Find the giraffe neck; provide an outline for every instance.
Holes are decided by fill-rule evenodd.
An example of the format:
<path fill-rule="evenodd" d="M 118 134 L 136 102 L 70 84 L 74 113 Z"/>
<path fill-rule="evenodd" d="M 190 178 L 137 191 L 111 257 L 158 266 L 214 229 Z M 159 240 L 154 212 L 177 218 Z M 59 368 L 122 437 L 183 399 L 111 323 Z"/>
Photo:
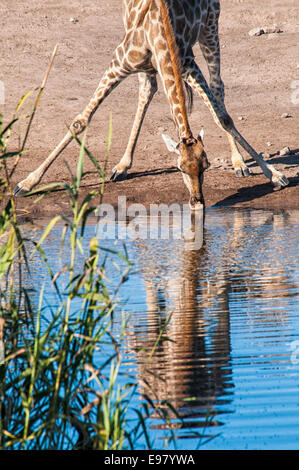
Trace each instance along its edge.
<path fill-rule="evenodd" d="M 179 107 L 174 110 L 174 114 L 178 125 L 179 134 L 181 139 L 188 139 L 192 138 L 192 133 L 188 121 L 185 99 L 182 77 L 182 65 L 178 47 L 176 41 L 173 27 L 171 22 L 169 9 L 166 0 L 159 0 L 158 4 L 160 8 L 163 26 L 165 32 L 165 36 L 168 46 L 174 78 L 174 82 L 173 86 L 179 100 Z"/>
<path fill-rule="evenodd" d="M 192 136 L 188 121 L 186 108 L 182 78 L 182 66 L 176 41 L 173 28 L 171 22 L 168 6 L 165 0 L 160 0 L 160 5 L 163 25 L 165 32 L 165 36 L 168 44 L 171 60 L 175 81 L 175 86 L 177 94 L 179 99 L 180 107 L 180 112 L 182 117 L 184 130 L 183 131 L 181 137 L 188 138 Z"/>

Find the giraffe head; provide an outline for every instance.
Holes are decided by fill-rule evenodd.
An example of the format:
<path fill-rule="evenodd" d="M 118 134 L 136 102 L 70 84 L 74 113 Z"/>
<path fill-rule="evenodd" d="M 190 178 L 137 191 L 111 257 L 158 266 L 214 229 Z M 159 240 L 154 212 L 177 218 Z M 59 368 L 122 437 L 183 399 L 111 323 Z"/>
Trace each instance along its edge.
<path fill-rule="evenodd" d="M 191 210 L 195 210 L 198 208 L 202 208 L 204 201 L 202 190 L 203 178 L 203 173 L 210 165 L 204 150 L 203 139 L 203 133 L 201 133 L 197 139 L 190 137 L 186 139 L 183 138 L 177 145 L 171 138 L 163 134 L 162 136 L 169 151 L 174 152 L 178 154 L 178 167 L 182 173 L 184 182 L 188 189 L 190 194 L 190 198 L 189 202 Z"/>

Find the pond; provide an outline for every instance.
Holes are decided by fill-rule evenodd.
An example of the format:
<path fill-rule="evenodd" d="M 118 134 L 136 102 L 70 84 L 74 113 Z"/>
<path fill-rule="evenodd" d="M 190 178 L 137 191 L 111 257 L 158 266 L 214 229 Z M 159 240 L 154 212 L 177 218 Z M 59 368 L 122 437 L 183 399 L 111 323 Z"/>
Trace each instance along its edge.
<path fill-rule="evenodd" d="M 114 332 L 117 337 L 122 311 L 128 320 L 127 333 L 121 343 L 122 371 L 134 376 L 138 385 L 138 392 L 134 398 L 133 406 L 139 407 L 144 393 L 162 408 L 177 409 L 181 418 L 172 413 L 168 425 L 152 410 L 148 432 L 155 448 L 162 449 L 166 426 L 173 429 L 175 437 L 170 448 L 183 449 L 299 449 L 299 210 L 207 209 L 197 247 L 174 235 L 171 239 L 138 238 L 122 240 L 104 239 L 102 246 L 119 250 L 125 244 L 129 259 L 133 262 L 133 270 L 118 294 L 120 301 L 115 314 Z M 64 260 L 59 253 L 59 241 L 62 228 L 57 226 L 47 238 L 44 248 L 54 272 L 60 271 Z M 47 276 L 36 258 L 32 271 L 33 297 L 38 304 L 38 294 Z M 107 264 L 107 277 L 117 284 L 118 271 L 112 262 Z M 50 282 L 44 291 L 49 306 L 56 302 Z M 85 246 L 96 233 L 96 226 L 90 224 L 86 230 Z M 27 235 L 38 239 L 41 233 L 27 229 Z"/>

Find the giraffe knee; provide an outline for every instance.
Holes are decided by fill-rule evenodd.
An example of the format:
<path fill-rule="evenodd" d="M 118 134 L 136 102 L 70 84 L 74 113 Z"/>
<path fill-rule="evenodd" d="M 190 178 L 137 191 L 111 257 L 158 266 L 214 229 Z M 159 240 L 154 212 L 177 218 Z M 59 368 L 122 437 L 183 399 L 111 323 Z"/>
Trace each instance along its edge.
<path fill-rule="evenodd" d="M 74 134 L 77 135 L 79 134 L 86 128 L 87 124 L 87 120 L 85 119 L 80 115 L 75 118 L 70 127 L 70 131 Z"/>
<path fill-rule="evenodd" d="M 234 125 L 233 121 L 230 116 L 226 113 L 227 114 L 222 115 L 220 119 L 222 127 L 228 132 L 233 129 Z"/>

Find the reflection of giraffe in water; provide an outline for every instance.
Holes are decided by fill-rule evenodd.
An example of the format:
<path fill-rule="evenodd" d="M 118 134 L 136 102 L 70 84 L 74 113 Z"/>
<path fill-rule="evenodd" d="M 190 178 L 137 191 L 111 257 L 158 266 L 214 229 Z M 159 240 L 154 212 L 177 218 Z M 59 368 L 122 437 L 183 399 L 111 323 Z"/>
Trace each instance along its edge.
<path fill-rule="evenodd" d="M 220 294 L 222 306 L 221 314 L 215 320 L 215 328 L 210 336 L 208 332 L 205 314 L 206 303 L 200 299 L 207 296 L 207 289 L 203 280 L 203 271 L 206 260 L 205 249 L 200 247 L 196 250 L 190 249 L 189 242 L 185 242 L 183 247 L 179 244 L 173 257 L 173 247 L 169 251 L 158 248 L 159 256 L 155 257 L 146 244 L 137 243 L 140 254 L 140 263 L 145 282 L 148 325 L 142 333 L 138 327 L 129 333 L 129 347 L 135 351 L 139 368 L 139 381 L 142 393 L 151 398 L 152 402 L 156 404 L 156 412 L 162 407 L 170 410 L 165 402 L 170 403 L 184 420 L 183 427 L 193 429 L 209 425 L 214 426 L 219 422 L 213 418 L 209 423 L 206 418 L 209 412 L 211 418 L 217 414 L 216 405 L 219 398 L 226 393 L 227 397 L 222 403 L 231 401 L 227 389 L 232 389 L 230 369 L 230 350 L 228 297 L 225 291 Z M 208 333 L 210 342 L 206 342 Z M 152 417 L 159 417 L 155 412 Z"/>
<path fill-rule="evenodd" d="M 231 401 L 233 390 L 231 358 L 231 298 L 240 296 L 255 300 L 254 304 L 260 305 L 259 299 L 273 299 L 273 307 L 261 312 L 245 310 L 243 320 L 245 325 L 257 322 L 259 329 L 262 323 L 266 327 L 278 321 L 281 329 L 288 319 L 282 310 L 277 314 L 275 297 L 285 297 L 285 303 L 290 291 L 295 289 L 277 252 L 268 248 L 264 250 L 264 243 L 273 243 L 273 230 L 278 236 L 288 220 L 298 221 L 298 215 L 284 212 L 240 210 L 232 215 L 223 213 L 220 222 L 218 214 L 219 232 L 213 229 L 213 234 L 209 232 L 209 246 L 204 243 L 202 250 L 185 250 L 180 242 L 170 247 L 159 242 L 157 246 L 137 243 L 138 264 L 143 275 L 146 292 L 147 322 L 139 324 L 136 316 L 129 334 L 129 348 L 134 350 L 139 370 L 138 379 L 141 393 L 150 397 L 156 408 L 166 407 L 166 401 L 170 402 L 184 419 L 183 427 L 206 426 L 205 416 L 209 412 L 213 418 L 210 425 L 218 425 L 217 414 L 226 410 L 225 405 Z M 247 268 L 246 242 L 250 233 L 250 243 L 254 250 L 266 251 L 269 255 L 267 262 L 256 264 L 256 257 Z M 241 268 L 241 260 L 245 255 L 245 265 Z M 199 423 L 189 419 L 202 418 Z M 271 241 L 266 235 L 270 231 L 272 235 Z M 254 233 L 250 227 L 259 228 Z M 236 302 L 232 311 L 236 313 Z M 218 411 L 218 404 L 224 406 Z M 160 416 L 154 412 L 152 416 Z"/>
<path fill-rule="evenodd" d="M 112 179 L 124 176 L 132 164 L 133 154 L 144 117 L 150 102 L 157 89 L 157 72 L 161 78 L 179 136 L 179 145 L 166 138 L 168 147 L 179 154 L 178 166 L 183 175 L 184 181 L 190 192 L 190 204 L 193 209 L 203 202 L 202 189 L 203 172 L 208 165 L 201 137 L 195 138 L 191 131 L 187 116 L 182 81 L 199 94 L 209 108 L 217 124 L 226 132 L 231 149 L 233 165 L 238 176 L 248 175 L 249 171 L 237 147 L 238 142 L 260 166 L 265 175 L 279 188 L 288 184 L 288 180 L 271 165 L 266 164 L 238 132 L 224 105 L 224 89 L 220 74 L 220 55 L 218 31 L 218 21 L 220 10 L 220 1 L 214 0 L 123 0 L 125 36 L 120 45 L 115 50 L 111 64 L 105 73 L 88 105 L 74 120 L 69 131 L 60 143 L 42 164 L 15 188 L 14 194 L 22 194 L 28 192 L 39 183 L 46 170 L 73 138 L 73 134 L 78 134 L 84 130 L 99 106 L 115 87 L 130 74 L 138 73 L 140 88 L 138 108 L 127 149 L 124 156 L 113 170 Z M 210 76 L 210 88 L 207 84 L 199 68 L 195 62 L 192 47 L 198 42 L 208 65 Z"/>

